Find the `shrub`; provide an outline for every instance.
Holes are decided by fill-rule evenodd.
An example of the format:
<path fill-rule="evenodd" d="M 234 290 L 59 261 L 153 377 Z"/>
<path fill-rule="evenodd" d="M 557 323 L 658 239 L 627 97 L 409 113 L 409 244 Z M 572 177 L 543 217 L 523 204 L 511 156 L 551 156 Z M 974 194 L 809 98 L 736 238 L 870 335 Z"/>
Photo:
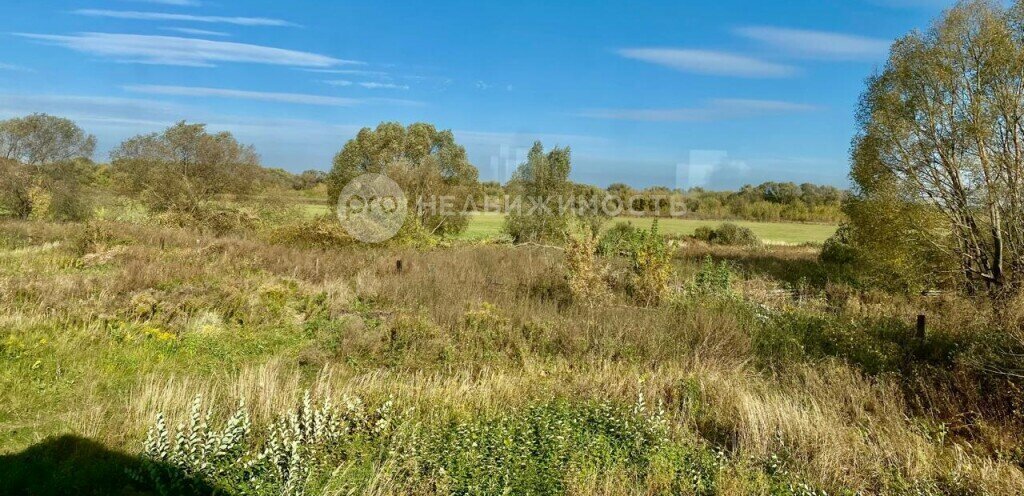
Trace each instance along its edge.
<path fill-rule="evenodd" d="M 494 418 L 452 423 L 432 428 L 409 452 L 418 454 L 418 472 L 410 474 L 412 478 L 424 478 L 437 481 L 444 494 L 565 494 L 567 475 L 582 471 L 602 472 L 618 468 L 643 476 L 652 460 L 666 444 L 666 431 L 661 411 L 649 412 L 641 399 L 632 409 L 606 402 L 574 404 L 563 401 L 556 401 L 502 414 Z"/>
<path fill-rule="evenodd" d="M 28 196 L 30 208 L 28 218 L 32 220 L 45 220 L 50 218 L 50 210 L 53 199 L 52 195 L 44 188 L 41 185 L 37 184 L 28 189 Z"/>
<path fill-rule="evenodd" d="M 301 247 L 322 248 L 326 249 L 354 244 L 355 241 L 345 230 L 336 219 L 330 216 L 324 216 L 313 219 L 284 225 L 271 229 L 268 235 L 269 242 Z"/>
<path fill-rule="evenodd" d="M 647 306 L 657 306 L 669 292 L 668 280 L 671 274 L 671 250 L 663 236 L 659 233 L 657 218 L 652 223 L 650 230 L 637 230 L 631 240 L 629 247 L 628 256 L 630 264 L 630 272 L 629 291 L 634 300 L 639 304 Z"/>
<path fill-rule="evenodd" d="M 333 469 L 330 461 L 342 455 L 349 447 L 390 434 L 394 423 L 389 402 L 374 410 L 368 410 L 359 399 L 347 399 L 344 408 L 337 408 L 328 399 L 316 406 L 307 391 L 300 405 L 278 418 L 259 436 L 254 433 L 246 407 L 243 402 L 219 429 L 213 425 L 212 408 L 203 413 L 201 395 L 195 398 L 187 424 L 181 424 L 173 434 L 168 430 L 163 414 L 158 414 L 155 424 L 149 429 L 144 445 L 142 468 L 132 475 L 141 483 L 155 487 L 161 494 L 194 494 L 199 489 L 191 485 L 194 480 L 207 480 L 231 494 L 303 494 L 317 474 Z"/>
<path fill-rule="evenodd" d="M 607 256 L 616 255 L 628 252 L 632 240 L 636 235 L 638 229 L 628 222 L 618 222 L 602 234 L 598 243 L 597 249 L 599 254 Z"/>
<path fill-rule="evenodd" d="M 259 158 L 252 146 L 240 144 L 230 133 L 224 132 L 213 134 L 207 132 L 204 124 L 187 124 L 183 121 L 159 133 L 140 135 L 126 140 L 111 153 L 111 170 L 122 192 L 142 199 L 152 211 L 171 211 L 187 213 L 198 219 L 194 213 L 220 194 L 249 194 L 260 187 L 259 177 L 265 171 L 259 167 Z"/>
<path fill-rule="evenodd" d="M 606 268 L 597 255 L 597 241 L 595 236 L 589 228 L 576 229 L 570 237 L 565 252 L 565 256 L 567 272 L 567 282 L 574 301 L 589 306 L 598 305 L 606 300 L 609 295 L 609 289 L 605 280 Z"/>
<path fill-rule="evenodd" d="M 711 228 L 704 226 L 698 227 L 693 234 L 693 238 L 715 245 L 740 246 L 757 246 L 761 244 L 760 240 L 749 228 L 741 227 L 731 223 L 724 223 L 716 228 Z"/>
<path fill-rule="evenodd" d="M 511 236 L 516 243 L 529 242 L 559 242 L 565 239 L 570 221 L 571 213 L 560 210 L 558 203 L 566 199 L 572 192 L 572 185 L 569 180 L 571 156 L 569 148 L 554 148 L 545 153 L 542 145 L 538 140 L 531 149 L 526 162 L 519 166 L 508 185 L 509 190 L 521 203 L 522 208 L 512 209 L 505 217 L 503 231 Z"/>
<path fill-rule="evenodd" d="M 732 294 L 732 272 L 727 261 L 722 261 L 717 265 L 710 256 L 706 256 L 703 261 L 702 266 L 690 284 L 689 291 L 692 294 L 719 296 L 726 296 Z"/>
<path fill-rule="evenodd" d="M 20 218 L 26 218 L 30 215 L 32 204 L 28 193 L 32 185 L 31 171 L 28 167 L 13 161 L 0 158 L 0 209 L 4 210 L 10 215 Z"/>
<path fill-rule="evenodd" d="M 841 226 L 831 237 L 827 239 L 823 245 L 820 255 L 820 260 L 825 263 L 829 263 L 841 265 L 849 264 L 854 262 L 856 258 L 856 249 L 851 243 L 849 236 L 849 227 L 845 226 Z"/>
<path fill-rule="evenodd" d="M 191 210 L 168 210 L 158 214 L 157 219 L 163 224 L 178 227 L 195 229 L 218 236 L 233 232 L 255 231 L 262 224 L 258 213 L 250 208 L 206 203 L 195 205 Z"/>

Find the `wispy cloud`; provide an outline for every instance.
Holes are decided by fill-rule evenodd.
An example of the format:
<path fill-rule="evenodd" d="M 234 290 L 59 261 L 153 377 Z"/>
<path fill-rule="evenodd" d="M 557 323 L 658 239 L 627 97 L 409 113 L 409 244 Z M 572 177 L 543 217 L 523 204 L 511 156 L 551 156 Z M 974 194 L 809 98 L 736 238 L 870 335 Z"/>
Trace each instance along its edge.
<path fill-rule="evenodd" d="M 407 100 L 383 99 L 361 99 L 297 93 L 265 92 L 203 87 L 149 85 L 130 85 L 122 87 L 127 91 L 138 93 L 175 96 L 205 97 L 252 100 L 268 102 L 343 107 L 372 103 L 381 103 L 407 105 L 417 105 L 421 103 Z"/>
<path fill-rule="evenodd" d="M 702 122 L 739 119 L 786 113 L 814 111 L 819 107 L 806 104 L 782 101 L 747 99 L 715 99 L 700 107 L 657 109 L 593 109 L 578 113 L 578 116 L 601 119 L 664 122 L 676 121 L 689 122 Z"/>
<path fill-rule="evenodd" d="M 181 27 L 164 27 L 163 30 L 168 31 L 172 31 L 185 34 L 200 36 L 211 36 L 226 37 L 231 35 L 225 32 Z"/>
<path fill-rule="evenodd" d="M 330 74 L 349 75 L 375 76 L 380 77 L 387 77 L 390 75 L 386 72 L 369 70 L 347 69 L 302 69 L 309 72 Z"/>
<path fill-rule="evenodd" d="M 122 62 L 207 67 L 213 67 L 215 62 L 236 62 L 307 67 L 329 67 L 344 64 L 361 64 L 361 62 L 336 59 L 331 57 L 305 52 L 248 44 L 166 36 L 96 33 L 81 33 L 73 35 L 56 35 L 15 33 L 19 36 L 68 48 L 82 53 L 111 58 Z"/>
<path fill-rule="evenodd" d="M 372 82 L 355 82 L 347 80 L 324 80 L 323 83 L 333 86 L 342 87 L 348 87 L 354 85 L 369 89 L 389 89 L 408 90 L 410 86 L 390 83 Z"/>
<path fill-rule="evenodd" d="M 618 50 L 618 54 L 624 57 L 664 66 L 678 71 L 698 74 L 752 78 L 773 78 L 790 76 L 797 72 L 796 68 L 786 65 L 766 61 L 742 55 L 724 52 L 707 50 L 664 48 L 630 48 Z"/>
<path fill-rule="evenodd" d="M 740 27 L 734 31 L 737 35 L 762 42 L 791 56 L 822 59 L 843 60 L 878 60 L 885 57 L 891 43 L 889 40 L 840 33 L 761 26 Z"/>
<path fill-rule="evenodd" d="M 80 9 L 72 11 L 74 14 L 86 16 L 125 19 L 155 21 L 174 21 L 208 23 L 218 23 L 248 26 L 298 26 L 291 22 L 279 19 L 256 17 L 243 17 L 211 16 L 184 14 L 153 12 L 123 11 L 96 9 Z"/>
<path fill-rule="evenodd" d="M 129 0 L 138 3 L 144 3 L 164 5 L 177 6 L 200 6 L 202 3 L 198 0 Z"/>
<path fill-rule="evenodd" d="M 897 8 L 912 8 L 933 9 L 946 8 L 951 7 L 955 4 L 955 0 L 868 0 L 873 4 Z"/>
<path fill-rule="evenodd" d="M 361 82 L 357 84 L 363 88 L 372 89 L 391 89 L 408 90 L 410 86 L 405 85 L 389 83 L 371 82 Z"/>
<path fill-rule="evenodd" d="M 33 72 L 33 70 L 28 68 L 16 65 L 4 63 L 0 62 L 0 70 L 5 71 L 28 72 Z"/>
<path fill-rule="evenodd" d="M 44 112 L 57 114 L 76 120 L 83 120 L 117 122 L 141 122 L 160 121 L 167 122 L 182 118 L 190 110 L 179 105 L 149 100 L 94 96 L 1 94 L 0 94 L 0 115 L 18 115 L 37 112 Z"/>

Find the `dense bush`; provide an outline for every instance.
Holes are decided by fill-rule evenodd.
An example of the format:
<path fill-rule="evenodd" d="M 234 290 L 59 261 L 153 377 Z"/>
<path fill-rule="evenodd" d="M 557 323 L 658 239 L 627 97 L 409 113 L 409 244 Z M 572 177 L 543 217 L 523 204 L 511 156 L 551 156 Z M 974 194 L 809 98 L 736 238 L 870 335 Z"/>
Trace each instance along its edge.
<path fill-rule="evenodd" d="M 334 158 L 332 169 L 323 181 L 327 184 L 328 204 L 335 205 L 343 189 L 354 179 L 364 174 L 383 174 L 399 185 L 409 202 L 409 211 L 426 231 L 440 235 L 461 233 L 468 225 L 468 217 L 463 208 L 478 189 L 478 170 L 469 161 L 464 148 L 455 141 L 454 134 L 449 130 L 439 130 L 427 123 L 414 123 L 405 127 L 395 122 L 382 122 L 374 129 L 363 127 L 353 139 L 347 142 Z M 449 199 L 453 208 L 449 209 L 444 205 Z"/>
<path fill-rule="evenodd" d="M 672 252 L 665 239 L 658 230 L 658 223 L 656 219 L 649 230 L 637 230 L 631 239 L 628 251 L 628 258 L 630 266 L 629 293 L 636 302 L 642 305 L 653 306 L 658 305 L 668 294 L 670 289 L 668 284 L 672 269 L 671 262 Z"/>
<path fill-rule="evenodd" d="M 519 203 L 519 208 L 512 209 L 505 217 L 503 232 L 511 236 L 515 242 L 560 242 L 565 239 L 571 220 L 570 212 L 560 211 L 559 206 L 572 192 L 572 183 L 568 180 L 571 169 L 571 151 L 567 148 L 554 148 L 545 153 L 541 142 L 536 142 L 531 149 L 526 162 L 519 166 L 507 188 Z"/>
<path fill-rule="evenodd" d="M 324 216 L 310 220 L 288 223 L 272 228 L 267 235 L 270 242 L 302 247 L 330 249 L 350 245 L 356 242 L 333 216 Z"/>
<path fill-rule="evenodd" d="M 850 264 L 856 261 L 856 249 L 851 243 L 849 233 L 849 228 L 845 226 L 841 226 L 834 235 L 827 239 L 823 245 L 820 255 L 821 262 L 842 265 Z"/>
<path fill-rule="evenodd" d="M 698 227 L 693 234 L 693 238 L 715 245 L 740 246 L 756 246 L 761 244 L 760 239 L 749 228 L 741 227 L 731 223 L 724 223 L 716 228 L 712 228 L 704 226 Z"/>
<path fill-rule="evenodd" d="M 259 158 L 252 146 L 239 143 L 230 133 L 224 132 L 213 134 L 208 133 L 204 124 L 188 124 L 182 121 L 160 133 L 141 135 L 126 140 L 111 153 L 112 173 L 121 192 L 142 199 L 152 211 L 171 211 L 188 214 L 198 218 L 205 214 L 201 210 L 219 194 L 249 194 L 260 188 L 268 170 L 259 167 Z"/>
<path fill-rule="evenodd" d="M 724 260 L 716 264 L 710 256 L 706 256 L 703 261 L 700 269 L 691 282 L 688 289 L 691 294 L 699 295 L 720 296 L 727 296 L 732 295 L 732 285 L 733 275 L 728 262 Z"/>
<path fill-rule="evenodd" d="M 609 294 L 609 289 L 606 281 L 607 269 L 604 263 L 598 256 L 597 238 L 590 229 L 584 226 L 578 226 L 570 236 L 565 248 L 565 257 L 567 269 L 567 284 L 575 302 L 588 306 L 599 305 L 605 301 Z"/>
<path fill-rule="evenodd" d="M 599 253 L 606 256 L 612 256 L 627 253 L 631 244 L 633 239 L 637 236 L 638 229 L 629 222 L 617 222 L 613 226 L 602 233 L 599 239 L 597 248 Z"/>

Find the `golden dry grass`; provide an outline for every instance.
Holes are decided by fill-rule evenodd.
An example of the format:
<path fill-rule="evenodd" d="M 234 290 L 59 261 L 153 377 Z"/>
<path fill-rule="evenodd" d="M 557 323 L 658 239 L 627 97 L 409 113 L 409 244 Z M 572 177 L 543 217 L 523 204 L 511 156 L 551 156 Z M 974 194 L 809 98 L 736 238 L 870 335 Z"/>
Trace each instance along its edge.
<path fill-rule="evenodd" d="M 54 434 L 74 433 L 132 453 L 158 411 L 180 420 L 198 393 L 224 413 L 244 398 L 258 424 L 286 411 L 308 390 L 318 397 L 358 397 L 374 403 L 392 399 L 419 421 L 498 414 L 554 398 L 609 400 L 628 404 L 641 395 L 666 407 L 677 442 L 723 450 L 734 464 L 724 471 L 717 491 L 738 494 L 767 486 L 749 478 L 763 460 L 783 455 L 799 477 L 819 487 L 876 493 L 906 489 L 923 480 L 994 494 L 1015 494 L 1024 484 L 1024 473 L 1009 453 L 1020 438 L 1019 419 L 991 414 L 975 384 L 966 382 L 948 390 L 928 381 L 867 372 L 840 356 L 813 357 L 783 366 L 767 365 L 756 340 L 765 322 L 756 313 L 755 294 L 794 283 L 792 273 L 818 274 L 813 249 L 794 247 L 748 250 L 690 245 L 677 251 L 673 285 L 682 288 L 707 254 L 735 263 L 739 298 L 677 301 L 654 308 L 633 307 L 622 294 L 602 306 L 575 304 L 565 283 L 561 252 L 539 247 L 462 245 L 446 248 L 313 249 L 269 244 L 255 237 L 212 238 L 185 230 L 110 223 L 98 224 L 101 235 L 88 235 L 85 226 L 10 222 L 1 227 L 5 248 L 0 253 L 0 297 L 7 303 L 0 312 L 3 370 L 0 374 L 0 451 L 15 452 Z M 918 304 L 944 315 L 942 327 L 970 329 L 985 324 L 985 314 L 968 312 L 966 303 L 891 299 L 881 302 L 868 293 L 845 293 L 839 308 L 823 282 L 807 276 L 807 302 L 761 300 L 778 312 L 795 311 L 843 319 L 863 319 L 886 315 L 902 318 Z M 581 473 L 566 486 L 579 495 L 654 492 L 659 482 L 632 480 L 630 472 Z M 409 490 L 383 464 L 362 491 L 383 494 Z M 977 415 L 962 434 L 935 435 L 934 425 L 955 426 L 957 413 Z M 334 480 L 346 479 L 344 466 Z"/>

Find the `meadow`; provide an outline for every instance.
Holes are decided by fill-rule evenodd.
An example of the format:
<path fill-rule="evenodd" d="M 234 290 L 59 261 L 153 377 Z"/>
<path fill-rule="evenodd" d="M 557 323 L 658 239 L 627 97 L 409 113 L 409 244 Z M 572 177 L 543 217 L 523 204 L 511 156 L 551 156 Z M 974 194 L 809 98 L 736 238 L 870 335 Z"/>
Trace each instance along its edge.
<path fill-rule="evenodd" d="M 738 220 L 729 220 L 734 224 L 751 230 L 760 238 L 769 243 L 783 244 L 822 243 L 835 233 L 836 225 L 816 223 L 772 222 L 761 222 Z M 500 235 L 504 219 L 504 214 L 488 212 L 472 214 L 466 231 L 460 234 L 461 239 L 472 240 L 486 239 Z M 721 224 L 722 220 L 675 218 L 659 218 L 659 230 L 665 234 L 672 236 L 691 236 L 698 227 L 715 227 Z M 610 226 L 620 222 L 626 222 L 642 229 L 649 229 L 654 218 L 632 217 L 621 216 L 612 219 L 605 224 Z M 328 214 L 331 209 L 324 205 L 302 205 L 304 215 L 312 217 Z"/>
<path fill-rule="evenodd" d="M 192 493 L 269 494 L 1016 494 L 1024 484 L 1020 392 L 1013 379 L 990 372 L 1003 365 L 1014 338 L 992 328 L 989 311 L 960 296 L 912 297 L 858 290 L 844 282 L 839 270 L 819 262 L 817 246 L 716 247 L 686 241 L 672 253 L 671 298 L 656 307 L 636 306 L 624 293 L 597 307 L 574 298 L 566 283 L 564 253 L 548 247 L 512 245 L 492 239 L 452 240 L 441 244 L 319 247 L 283 242 L 262 230 L 215 235 L 137 217 L 74 223 L 5 220 L 0 226 L 0 321 L 0 479 L 27 494 Z M 916 339 L 913 320 L 920 311 L 930 316 L 927 338 Z"/>

